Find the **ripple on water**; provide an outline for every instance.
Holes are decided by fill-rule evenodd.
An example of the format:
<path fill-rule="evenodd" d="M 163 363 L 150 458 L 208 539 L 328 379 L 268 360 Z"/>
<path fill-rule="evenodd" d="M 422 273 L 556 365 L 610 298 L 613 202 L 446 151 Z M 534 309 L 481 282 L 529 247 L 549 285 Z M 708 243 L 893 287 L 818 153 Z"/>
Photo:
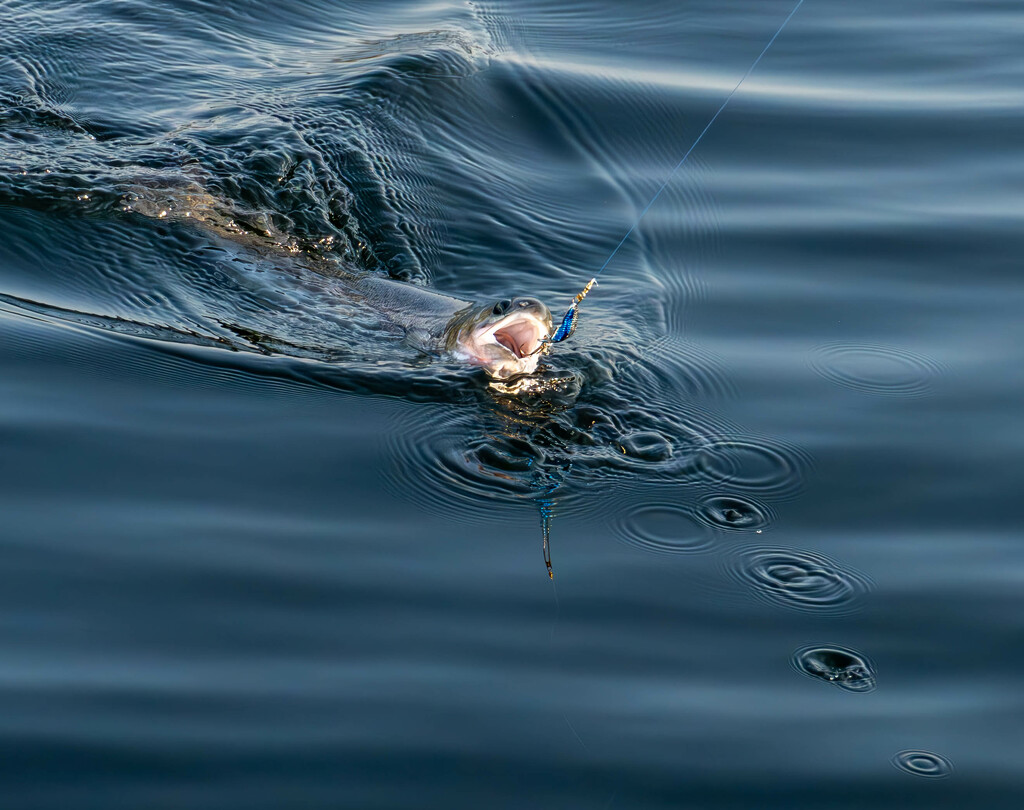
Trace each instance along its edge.
<path fill-rule="evenodd" d="M 677 504 L 666 503 L 650 503 L 633 509 L 615 519 L 612 524 L 614 533 L 626 543 L 650 552 L 666 554 L 685 554 L 699 552 L 710 547 L 712 537 L 706 526 L 694 520 L 692 512 Z"/>
<path fill-rule="evenodd" d="M 836 615 L 851 613 L 859 609 L 863 597 L 873 586 L 871 580 L 864 575 L 846 568 L 824 556 L 811 552 L 781 547 L 743 548 L 729 560 L 729 572 L 741 582 L 752 587 L 754 594 L 761 600 L 799 611 Z"/>
<path fill-rule="evenodd" d="M 623 454 L 642 461 L 665 461 L 673 455 L 673 445 L 662 435 L 654 431 L 638 431 L 620 437 L 619 447 Z"/>
<path fill-rule="evenodd" d="M 876 673 L 874 665 L 868 658 L 851 649 L 837 645 L 814 644 L 801 647 L 792 654 L 791 663 L 797 671 L 809 676 L 832 684 L 844 690 L 854 692 L 870 692 L 876 688 Z"/>
<path fill-rule="evenodd" d="M 395 494 L 447 519 L 459 519 L 469 522 L 489 522 L 498 517 L 521 516 L 557 491 L 558 515 L 574 514 L 577 510 L 594 511 L 582 491 L 564 489 L 565 480 L 572 484 L 577 476 L 569 475 L 571 448 L 559 442 L 551 424 L 542 420 L 533 423 L 526 417 L 494 406 L 494 400 L 480 398 L 479 392 L 468 386 L 462 392 L 453 387 L 452 392 L 466 399 L 460 403 L 429 406 L 424 403 L 401 410 L 395 428 L 384 435 L 385 463 L 381 466 L 385 487 Z M 480 402 L 490 402 L 492 410 L 481 409 Z"/>
<path fill-rule="evenodd" d="M 700 502 L 697 512 L 697 517 L 707 524 L 715 528 L 736 531 L 758 531 L 768 526 L 774 518 L 774 514 L 770 507 L 752 500 L 735 496 L 709 496 Z"/>
<path fill-rule="evenodd" d="M 701 475 L 715 484 L 728 484 L 732 487 L 780 497 L 791 496 L 799 492 L 803 485 L 806 468 L 809 464 L 809 458 L 803 451 L 777 443 L 760 440 L 733 438 L 719 438 L 705 444 L 697 453 L 696 462 Z"/>
<path fill-rule="evenodd" d="M 830 343 L 818 347 L 814 350 L 810 362 L 813 369 L 826 379 L 841 386 L 873 395 L 915 397 L 929 393 L 933 379 L 941 370 L 940 365 L 930 358 L 898 348 L 879 345 L 864 344 Z"/>
<path fill-rule="evenodd" d="M 941 755 L 931 752 L 920 750 L 911 749 L 898 752 L 892 758 L 891 762 L 897 769 L 913 775 L 928 778 L 944 778 L 950 776 L 953 771 L 953 766 L 951 761 Z"/>
<path fill-rule="evenodd" d="M 383 469 L 385 486 L 397 495 L 415 503 L 426 511 L 451 519 L 457 517 L 486 520 L 498 515 L 507 515 L 541 493 L 530 471 L 543 463 L 543 451 L 509 437 L 482 434 L 479 427 L 456 410 L 437 408 L 433 413 L 406 424 L 386 436 L 388 462 Z"/>
<path fill-rule="evenodd" d="M 644 349 L 645 371 L 666 390 L 678 391 L 690 397 L 702 397 L 708 399 L 725 399 L 736 395 L 736 387 L 726 372 L 724 360 L 698 344 L 678 337 L 665 335 L 657 339 Z M 671 317 L 671 309 L 666 317 Z"/>

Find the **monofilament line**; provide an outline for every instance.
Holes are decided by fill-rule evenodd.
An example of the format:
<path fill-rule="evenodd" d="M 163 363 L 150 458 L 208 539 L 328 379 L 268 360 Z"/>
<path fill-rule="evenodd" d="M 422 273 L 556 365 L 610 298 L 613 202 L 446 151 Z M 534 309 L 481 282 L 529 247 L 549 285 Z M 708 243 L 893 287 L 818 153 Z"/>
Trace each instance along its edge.
<path fill-rule="evenodd" d="M 697 146 L 747 78 L 748 78 L 802 4 L 804 0 L 798 0 L 795 6 L 729 94 L 690 147 L 670 173 L 646 206 L 637 217 L 629 229 L 601 267 L 593 277 L 597 278 L 608 265 L 673 178 Z"/>

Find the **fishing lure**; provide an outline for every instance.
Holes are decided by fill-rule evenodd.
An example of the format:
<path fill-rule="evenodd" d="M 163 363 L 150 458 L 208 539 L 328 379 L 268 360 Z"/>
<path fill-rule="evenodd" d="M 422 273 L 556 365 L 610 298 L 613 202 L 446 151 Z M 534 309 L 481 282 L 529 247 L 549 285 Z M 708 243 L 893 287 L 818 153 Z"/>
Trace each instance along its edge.
<path fill-rule="evenodd" d="M 596 283 L 596 277 L 590 280 L 579 294 L 576 295 L 572 304 L 565 314 L 557 330 L 548 338 L 542 340 L 542 344 L 549 344 L 561 342 L 569 338 L 575 331 L 578 319 L 578 309 L 579 305 Z"/>

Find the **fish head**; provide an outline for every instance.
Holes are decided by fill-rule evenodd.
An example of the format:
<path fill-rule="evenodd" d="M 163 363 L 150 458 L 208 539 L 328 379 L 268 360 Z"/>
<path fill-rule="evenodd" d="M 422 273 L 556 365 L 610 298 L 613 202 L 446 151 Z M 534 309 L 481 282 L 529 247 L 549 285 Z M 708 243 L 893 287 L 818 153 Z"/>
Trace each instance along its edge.
<path fill-rule="evenodd" d="M 542 340 L 550 336 L 552 331 L 552 317 L 548 308 L 538 300 L 527 297 L 516 297 L 471 307 L 456 315 L 450 328 L 447 343 L 452 354 L 465 362 L 482 367 L 493 377 L 503 379 L 519 374 L 529 374 L 535 371 L 541 354 Z"/>

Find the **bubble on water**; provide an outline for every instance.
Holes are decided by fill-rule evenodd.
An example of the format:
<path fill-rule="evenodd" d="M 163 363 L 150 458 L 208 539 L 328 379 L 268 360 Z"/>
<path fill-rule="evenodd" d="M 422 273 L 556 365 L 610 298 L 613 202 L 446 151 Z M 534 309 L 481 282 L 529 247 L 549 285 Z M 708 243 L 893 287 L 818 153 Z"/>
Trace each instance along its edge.
<path fill-rule="evenodd" d="M 870 394 L 890 396 L 920 396 L 929 392 L 932 381 L 942 370 L 939 364 L 927 357 L 897 348 L 878 345 L 834 343 L 820 346 L 814 350 L 810 362 L 813 369 L 826 379 L 844 387 Z"/>
<path fill-rule="evenodd" d="M 898 752 L 892 758 L 891 762 L 898 770 L 917 776 L 928 778 L 944 778 L 952 775 L 953 769 L 952 761 L 938 754 L 922 750 L 909 749 Z"/>
<path fill-rule="evenodd" d="M 732 496 L 711 496 L 702 500 L 698 507 L 697 515 L 702 521 L 715 528 L 738 531 L 758 531 L 768 526 L 775 517 L 769 507 L 749 499 Z"/>
<path fill-rule="evenodd" d="M 876 688 L 876 672 L 873 663 L 865 656 L 851 649 L 837 645 L 823 645 L 815 644 L 805 646 L 795 651 L 791 658 L 791 663 L 797 671 L 810 677 L 827 682 L 847 691 L 856 692 L 870 692 Z"/>
<path fill-rule="evenodd" d="M 824 556 L 811 552 L 779 547 L 740 549 L 729 561 L 729 573 L 743 583 L 752 586 L 754 595 L 764 601 L 796 610 L 836 615 L 854 612 L 860 608 L 863 596 L 873 587 L 871 580 L 864 575 L 846 568 Z"/>
<path fill-rule="evenodd" d="M 617 518 L 612 525 L 616 535 L 629 544 L 650 552 L 669 554 L 695 553 L 707 549 L 711 544 L 711 535 L 706 526 L 694 520 L 691 511 L 672 503 L 654 503 L 638 507 Z"/>

